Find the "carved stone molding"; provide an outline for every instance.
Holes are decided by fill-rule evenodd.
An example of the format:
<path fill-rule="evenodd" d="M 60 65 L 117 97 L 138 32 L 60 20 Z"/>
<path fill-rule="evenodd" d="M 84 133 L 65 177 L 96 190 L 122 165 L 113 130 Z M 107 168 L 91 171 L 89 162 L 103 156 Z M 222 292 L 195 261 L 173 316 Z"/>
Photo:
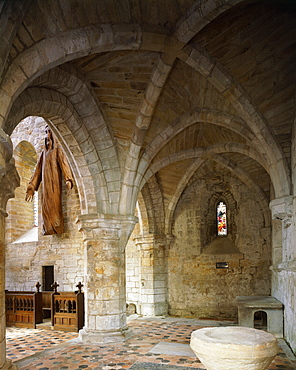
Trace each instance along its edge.
<path fill-rule="evenodd" d="M 134 226 L 138 220 L 135 216 L 97 214 L 89 214 L 85 215 L 80 215 L 77 219 L 78 228 L 83 234 L 84 241 L 93 240 L 117 240 L 120 242 L 121 252 L 124 252 L 127 241 L 131 234 L 133 230 Z"/>
<path fill-rule="evenodd" d="M 272 219 L 278 219 L 283 220 L 292 217 L 293 211 L 293 196 L 286 196 L 279 198 L 275 199 L 270 202 L 270 207 L 272 214 Z"/>

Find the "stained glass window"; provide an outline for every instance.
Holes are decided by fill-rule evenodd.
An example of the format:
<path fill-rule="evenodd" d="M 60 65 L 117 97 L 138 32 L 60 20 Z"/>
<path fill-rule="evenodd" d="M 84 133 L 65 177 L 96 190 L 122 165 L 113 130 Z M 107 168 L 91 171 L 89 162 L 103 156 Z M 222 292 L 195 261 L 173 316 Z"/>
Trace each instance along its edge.
<path fill-rule="evenodd" d="M 226 204 L 221 201 L 218 205 L 217 208 L 217 227 L 218 235 L 227 235 L 227 221 L 226 208 Z"/>

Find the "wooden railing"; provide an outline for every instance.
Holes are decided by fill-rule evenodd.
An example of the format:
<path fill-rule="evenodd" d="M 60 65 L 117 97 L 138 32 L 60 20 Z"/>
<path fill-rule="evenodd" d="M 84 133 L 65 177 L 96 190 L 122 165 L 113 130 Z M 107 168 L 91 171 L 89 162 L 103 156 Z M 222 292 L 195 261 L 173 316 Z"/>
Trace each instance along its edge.
<path fill-rule="evenodd" d="M 42 295 L 38 288 L 36 284 L 37 291 L 35 292 L 15 291 L 11 292 L 9 291 L 5 291 L 6 320 L 6 325 L 8 326 L 23 327 L 36 328 L 36 324 L 41 323 L 42 321 Z"/>
<path fill-rule="evenodd" d="M 81 292 L 82 284 L 80 283 L 77 285 L 78 291 L 74 292 L 57 292 L 57 288 L 58 284 L 55 283 L 54 290 L 55 290 L 52 296 L 52 312 L 51 316 L 52 320 L 52 325 L 54 330 L 79 331 L 83 327 L 84 323 L 84 293 Z"/>

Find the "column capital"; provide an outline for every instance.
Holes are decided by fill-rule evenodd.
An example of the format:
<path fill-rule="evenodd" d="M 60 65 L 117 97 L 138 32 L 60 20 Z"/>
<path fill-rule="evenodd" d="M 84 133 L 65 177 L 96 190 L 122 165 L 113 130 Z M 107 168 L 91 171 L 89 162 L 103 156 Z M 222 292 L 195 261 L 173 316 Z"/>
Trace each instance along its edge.
<path fill-rule="evenodd" d="M 166 235 L 160 234 L 143 234 L 145 235 L 141 235 L 134 238 L 135 244 L 138 248 L 139 250 L 142 249 L 142 250 L 147 249 L 153 249 L 158 245 L 166 245 L 168 239 Z"/>
<path fill-rule="evenodd" d="M 287 196 L 275 199 L 270 202 L 269 206 L 271 210 L 272 214 L 272 219 L 278 219 L 283 220 L 292 217 L 293 213 L 293 196 L 291 195 L 292 196 Z"/>
<path fill-rule="evenodd" d="M 108 240 L 120 240 L 123 251 L 127 241 L 130 236 L 135 224 L 138 222 L 138 218 L 133 215 L 121 215 L 99 214 L 87 214 L 78 216 L 76 222 L 78 225 L 78 229 L 83 233 L 84 241 L 101 239 Z"/>

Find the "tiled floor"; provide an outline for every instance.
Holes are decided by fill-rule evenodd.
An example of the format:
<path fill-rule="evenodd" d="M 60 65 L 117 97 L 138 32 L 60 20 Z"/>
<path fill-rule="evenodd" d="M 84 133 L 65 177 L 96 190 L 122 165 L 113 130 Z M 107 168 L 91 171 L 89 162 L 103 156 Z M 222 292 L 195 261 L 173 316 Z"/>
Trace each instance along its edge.
<path fill-rule="evenodd" d="M 50 331 L 42 329 L 29 329 L 7 328 L 7 357 L 17 364 L 20 370 L 58 370 L 100 369 L 104 370 L 135 369 L 155 369 L 172 370 L 178 369 L 182 370 L 187 368 L 200 370 L 204 368 L 191 350 L 189 344 L 191 332 L 205 326 L 225 326 L 234 323 L 224 322 L 214 322 L 177 318 L 134 318 L 127 323 L 132 331 L 132 336 L 124 342 L 99 345 L 87 345 L 79 343 L 77 339 L 77 334 L 64 332 Z M 270 366 L 269 370 L 281 369 L 290 370 L 296 370 L 296 362 L 295 358 L 284 341 L 279 342 L 281 350 Z"/>

